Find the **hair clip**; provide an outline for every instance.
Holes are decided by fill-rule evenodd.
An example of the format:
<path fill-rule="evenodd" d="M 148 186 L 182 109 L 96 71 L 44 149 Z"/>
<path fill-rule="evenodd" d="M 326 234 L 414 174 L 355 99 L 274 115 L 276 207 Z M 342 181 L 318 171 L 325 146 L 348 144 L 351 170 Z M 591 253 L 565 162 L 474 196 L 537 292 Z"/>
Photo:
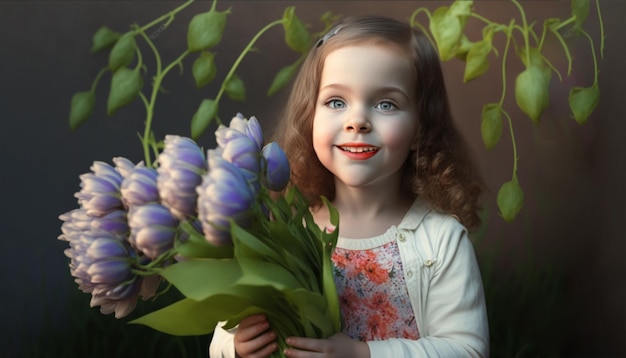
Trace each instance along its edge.
<path fill-rule="evenodd" d="M 337 34 L 340 29 L 341 29 L 342 25 L 338 25 L 333 28 L 320 39 L 316 44 L 316 48 L 320 46 L 326 41 L 333 36 Z"/>

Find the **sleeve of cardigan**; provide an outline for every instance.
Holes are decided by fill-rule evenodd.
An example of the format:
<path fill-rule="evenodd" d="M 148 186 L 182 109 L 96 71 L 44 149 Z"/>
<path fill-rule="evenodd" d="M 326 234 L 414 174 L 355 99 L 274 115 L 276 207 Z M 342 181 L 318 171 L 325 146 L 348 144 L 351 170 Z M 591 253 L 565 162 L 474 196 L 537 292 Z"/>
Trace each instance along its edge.
<path fill-rule="evenodd" d="M 440 246 L 432 274 L 427 293 L 422 295 L 425 315 L 423 320 L 427 326 L 427 332 L 420 331 L 423 337 L 417 340 L 397 339 L 367 342 L 370 348 L 371 357 L 489 357 L 489 333 L 482 280 L 473 248 L 465 228 L 455 220 L 449 219 L 444 222 L 439 234 Z"/>
<path fill-rule="evenodd" d="M 235 358 L 234 337 L 235 328 L 228 330 L 224 330 L 223 325 L 227 322 L 219 322 L 216 327 L 209 348 L 209 358 Z"/>

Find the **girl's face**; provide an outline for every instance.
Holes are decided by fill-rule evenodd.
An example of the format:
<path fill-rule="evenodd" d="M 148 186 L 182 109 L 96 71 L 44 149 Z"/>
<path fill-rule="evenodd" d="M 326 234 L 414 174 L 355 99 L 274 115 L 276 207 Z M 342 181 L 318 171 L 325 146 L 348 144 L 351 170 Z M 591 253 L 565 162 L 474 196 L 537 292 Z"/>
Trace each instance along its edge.
<path fill-rule="evenodd" d="M 313 144 L 316 155 L 324 166 L 340 181 L 350 187 L 366 187 L 372 185 L 388 184 L 398 185 L 402 167 L 411 150 L 417 131 L 417 115 L 415 74 L 407 57 L 402 55 L 395 47 L 364 44 L 340 48 L 330 53 L 325 60 L 318 95 L 313 123 Z"/>

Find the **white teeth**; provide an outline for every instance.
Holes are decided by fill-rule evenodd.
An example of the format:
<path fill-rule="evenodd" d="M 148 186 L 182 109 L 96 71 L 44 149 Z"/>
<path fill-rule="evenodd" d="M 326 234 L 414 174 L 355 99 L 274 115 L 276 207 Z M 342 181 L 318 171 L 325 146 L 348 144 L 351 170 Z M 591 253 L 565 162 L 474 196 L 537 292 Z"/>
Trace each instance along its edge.
<path fill-rule="evenodd" d="M 372 152 L 377 150 L 376 147 L 353 147 L 341 146 L 340 148 L 344 151 L 355 153 Z"/>

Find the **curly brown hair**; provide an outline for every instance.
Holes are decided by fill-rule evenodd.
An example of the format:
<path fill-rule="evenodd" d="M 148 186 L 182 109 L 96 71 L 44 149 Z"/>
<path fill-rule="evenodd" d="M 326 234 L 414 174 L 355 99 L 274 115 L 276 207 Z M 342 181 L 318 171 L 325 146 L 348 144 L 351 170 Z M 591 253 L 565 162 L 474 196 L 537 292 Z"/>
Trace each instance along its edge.
<path fill-rule="evenodd" d="M 301 190 L 314 206 L 319 204 L 321 195 L 333 200 L 335 192 L 333 176 L 320 162 L 314 152 L 312 140 L 313 119 L 324 62 L 330 52 L 349 45 L 378 44 L 397 47 L 413 61 L 415 67 L 418 110 L 417 150 L 410 154 L 404 168 L 406 189 L 414 195 L 425 198 L 434 209 L 454 216 L 469 229 L 474 229 L 480 224 L 478 199 L 483 189 L 483 184 L 466 143 L 454 125 L 438 54 L 428 39 L 422 32 L 394 19 L 377 16 L 347 18 L 331 31 L 332 35 L 320 40 L 309 52 L 295 81 L 283 116 L 275 134 L 275 138 L 287 154 L 292 170 L 291 182 Z"/>

